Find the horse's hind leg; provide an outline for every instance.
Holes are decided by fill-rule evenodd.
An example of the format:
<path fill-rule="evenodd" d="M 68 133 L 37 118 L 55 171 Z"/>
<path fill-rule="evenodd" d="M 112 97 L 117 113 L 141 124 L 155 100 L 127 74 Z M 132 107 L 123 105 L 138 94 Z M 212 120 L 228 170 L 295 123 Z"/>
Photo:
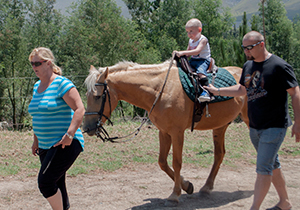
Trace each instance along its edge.
<path fill-rule="evenodd" d="M 223 160 L 225 153 L 225 144 L 224 146 L 225 138 L 225 134 L 227 127 L 228 129 L 229 124 L 228 124 L 221 127 L 213 130 L 214 151 L 214 163 L 213 165 L 210 173 L 205 184 L 200 190 L 201 193 L 210 193 L 213 189 L 215 178 L 219 170 L 219 168 Z"/>

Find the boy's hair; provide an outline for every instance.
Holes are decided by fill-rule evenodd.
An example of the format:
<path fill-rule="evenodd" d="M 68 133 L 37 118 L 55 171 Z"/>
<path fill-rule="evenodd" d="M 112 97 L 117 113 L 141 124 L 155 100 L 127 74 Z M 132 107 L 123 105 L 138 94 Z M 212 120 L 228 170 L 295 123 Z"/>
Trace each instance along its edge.
<path fill-rule="evenodd" d="M 202 24 L 200 20 L 196 18 L 193 18 L 191 19 L 187 22 L 185 26 L 186 28 L 195 27 L 200 28 L 198 27 L 202 28 Z"/>

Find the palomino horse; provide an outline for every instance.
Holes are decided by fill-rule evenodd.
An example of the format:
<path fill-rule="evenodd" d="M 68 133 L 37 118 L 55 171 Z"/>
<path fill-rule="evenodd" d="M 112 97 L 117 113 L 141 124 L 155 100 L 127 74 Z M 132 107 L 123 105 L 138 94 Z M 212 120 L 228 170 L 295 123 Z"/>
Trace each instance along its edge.
<path fill-rule="evenodd" d="M 181 188 L 189 194 L 193 193 L 193 185 L 179 174 L 182 166 L 182 154 L 185 130 L 191 127 L 192 117 L 194 102 L 190 100 L 183 89 L 179 79 L 178 69 L 175 61 L 169 66 L 170 63 L 167 61 L 161 64 L 147 65 L 142 65 L 130 62 L 121 62 L 111 67 L 101 68 L 98 70 L 91 66 L 89 74 L 85 81 L 87 88 L 87 105 L 85 118 L 83 128 L 89 135 L 94 135 L 96 127 L 103 124 L 111 115 L 111 111 L 115 109 L 119 100 L 123 100 L 149 112 L 157 96 L 161 90 L 170 67 L 169 75 L 163 90 L 153 110 L 149 116 L 150 120 L 159 130 L 159 137 L 160 145 L 158 162 L 160 167 L 174 182 L 174 186 L 173 191 L 167 200 L 166 204 L 177 204 L 181 193 Z M 207 118 L 203 116 L 201 120 L 194 125 L 194 129 L 201 130 L 213 130 L 214 152 L 214 163 L 208 178 L 205 184 L 200 190 L 200 192 L 209 193 L 213 189 L 214 181 L 225 154 L 224 140 L 225 132 L 230 123 L 240 114 L 242 119 L 248 124 L 247 109 L 247 103 L 244 97 L 236 97 L 229 100 L 208 105 L 211 117 Z M 238 67 L 225 67 L 234 77 L 238 83 L 242 69 Z M 172 165 L 173 169 L 168 165 L 167 158 L 172 144 L 173 150 L 173 160 Z M 107 95 L 111 96 L 105 101 L 100 99 Z M 107 92 L 110 94 L 103 94 Z"/>

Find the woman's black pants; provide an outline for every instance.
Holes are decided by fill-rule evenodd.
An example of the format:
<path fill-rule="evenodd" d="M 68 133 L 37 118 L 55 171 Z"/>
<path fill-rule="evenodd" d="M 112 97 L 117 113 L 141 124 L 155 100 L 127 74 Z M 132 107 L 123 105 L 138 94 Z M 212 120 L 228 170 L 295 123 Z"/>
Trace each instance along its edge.
<path fill-rule="evenodd" d="M 63 200 L 63 204 L 64 210 L 70 209 L 70 206 L 67 192 L 65 178 L 66 180 L 66 174 L 67 170 L 71 167 L 82 150 L 82 148 L 78 140 L 74 139 L 73 140 L 70 146 L 66 146 L 62 149 L 61 145 L 57 147 L 53 147 L 47 150 L 39 149 L 39 154 L 41 166 L 38 177 L 38 186 L 41 192 L 46 199 L 56 194 L 58 189 L 60 189 L 62 196 Z"/>

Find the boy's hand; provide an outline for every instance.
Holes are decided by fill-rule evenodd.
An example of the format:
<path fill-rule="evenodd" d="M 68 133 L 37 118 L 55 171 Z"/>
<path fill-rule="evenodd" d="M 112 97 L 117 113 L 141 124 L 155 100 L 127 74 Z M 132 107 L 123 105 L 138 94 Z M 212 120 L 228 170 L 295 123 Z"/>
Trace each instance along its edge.
<path fill-rule="evenodd" d="M 173 51 L 173 55 L 174 54 L 178 57 L 180 57 L 184 55 L 182 52 L 178 51 Z"/>

